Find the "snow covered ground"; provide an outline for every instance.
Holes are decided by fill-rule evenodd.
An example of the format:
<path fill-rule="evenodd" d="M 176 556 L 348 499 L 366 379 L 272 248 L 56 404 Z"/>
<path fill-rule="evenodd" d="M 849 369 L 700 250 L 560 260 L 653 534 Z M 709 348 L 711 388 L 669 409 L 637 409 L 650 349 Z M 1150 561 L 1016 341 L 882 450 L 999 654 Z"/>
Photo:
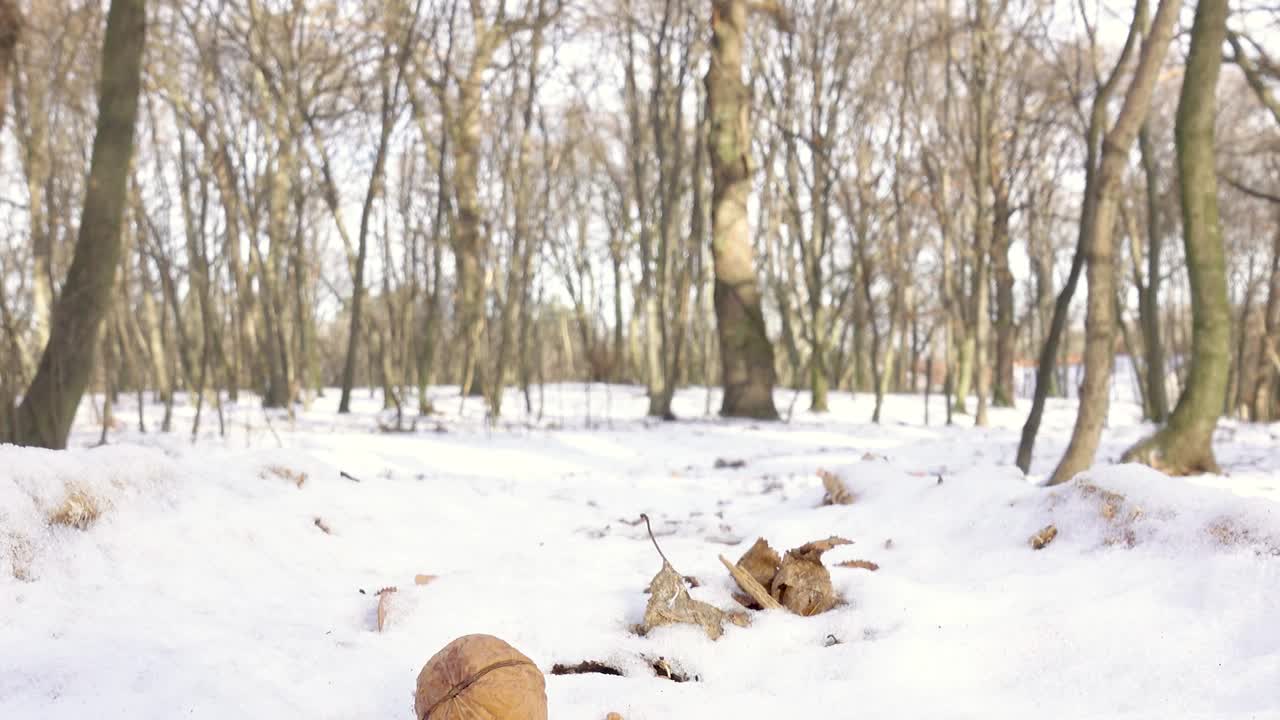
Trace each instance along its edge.
<path fill-rule="evenodd" d="M 889 397 L 884 426 L 869 426 L 870 397 L 835 394 L 830 415 L 809 415 L 806 396 L 777 394 L 789 424 L 729 422 L 705 415 L 707 392 L 690 389 L 676 398 L 680 424 L 651 423 L 640 388 L 572 385 L 546 389 L 540 418 L 522 416 L 524 398 L 512 392 L 504 403 L 512 418 L 489 429 L 476 399 L 462 406 L 455 387 L 432 390 L 440 415 L 418 423 L 414 432 L 385 432 L 380 404 L 361 392 L 356 413 L 337 417 L 335 391 L 292 421 L 248 403 L 226 408 L 226 438 L 207 407 L 199 443 L 190 442 L 190 408 L 180 407 L 173 434 L 157 434 L 160 406 L 146 406 L 150 434 L 139 434 L 129 399 L 115 411 L 127 423 L 100 449 L 87 402 L 68 453 L 0 447 L 0 718 L 411 718 L 415 675 L 429 656 L 455 636 L 484 631 L 511 641 L 548 673 L 555 663 L 604 662 L 627 674 L 547 676 L 551 719 L 601 720 L 612 710 L 628 720 L 691 718 L 1280 718 L 1280 426 L 1223 425 L 1217 447 L 1228 476 L 1184 481 L 1132 466 L 1103 465 L 1071 486 L 1039 489 L 1011 465 L 1024 410 L 995 410 L 992 428 L 943 427 L 943 402 L 936 396 L 927 427 L 920 397 Z M 880 570 L 832 568 L 834 584 L 848 604 L 810 619 L 767 610 L 713 643 L 696 627 L 665 627 L 640 638 L 630 630 L 643 616 L 648 582 L 662 565 L 637 517 L 647 512 L 674 567 L 702 581 L 693 596 L 728 610 L 734 585 L 716 556 L 738 557 L 760 535 L 781 550 L 835 534 L 855 542 L 827 553 L 826 562 L 868 559 Z M 1031 480 L 1048 473 L 1064 448 L 1074 408 L 1050 403 Z M 1116 407 L 1099 459 L 1108 464 L 1144 432 L 1134 406 Z M 854 505 L 823 507 L 818 468 L 836 470 L 859 497 Z M 376 632 L 377 589 L 397 585 L 384 631 Z M 698 680 L 683 683 L 655 677 L 649 663 L 659 658 Z M 1052 523 L 1060 532 L 1047 549 L 1032 551 L 1027 538 Z M 716 468 L 717 459 L 745 461 L 742 467 Z M 414 585 L 417 573 L 439 576 L 428 585 Z"/>

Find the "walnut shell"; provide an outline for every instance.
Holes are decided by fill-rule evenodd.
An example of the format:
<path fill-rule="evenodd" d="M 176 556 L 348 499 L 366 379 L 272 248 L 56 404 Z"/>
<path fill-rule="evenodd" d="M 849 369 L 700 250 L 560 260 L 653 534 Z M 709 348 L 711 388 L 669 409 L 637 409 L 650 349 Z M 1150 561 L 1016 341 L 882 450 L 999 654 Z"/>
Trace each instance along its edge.
<path fill-rule="evenodd" d="M 420 720 L 546 720 L 548 715 L 544 676 L 531 660 L 503 640 L 490 635 L 476 634 L 455 639 L 438 652 L 425 665 L 418 676 L 415 700 L 415 716 Z"/>

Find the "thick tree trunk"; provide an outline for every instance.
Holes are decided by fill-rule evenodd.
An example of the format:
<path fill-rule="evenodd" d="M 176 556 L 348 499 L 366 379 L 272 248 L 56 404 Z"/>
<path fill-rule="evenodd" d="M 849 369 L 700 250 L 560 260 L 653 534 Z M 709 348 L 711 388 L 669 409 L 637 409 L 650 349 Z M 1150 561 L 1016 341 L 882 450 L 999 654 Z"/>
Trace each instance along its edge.
<path fill-rule="evenodd" d="M 1127 451 L 1124 458 L 1145 463 L 1172 475 L 1220 471 L 1212 449 L 1212 435 L 1224 407 L 1230 368 L 1230 307 L 1228 299 L 1225 252 L 1218 207 L 1214 148 L 1217 86 L 1226 31 L 1227 0 L 1200 0 L 1197 5 L 1175 128 L 1186 257 L 1191 289 L 1193 331 L 1190 370 L 1187 383 L 1166 427 Z"/>
<path fill-rule="evenodd" d="M 772 392 L 775 379 L 773 348 L 766 331 L 746 207 L 751 185 L 750 97 L 741 75 L 747 13 L 746 0 L 712 0 L 712 55 L 706 79 L 709 132 L 708 144 L 713 182 L 712 207 L 712 247 L 715 277 L 715 303 L 721 350 L 723 396 L 722 416 L 778 419 Z"/>
<path fill-rule="evenodd" d="M 121 231 L 140 91 L 141 65 L 146 29 L 145 0 L 113 0 L 108 13 L 102 56 L 102 76 L 99 89 L 99 112 L 85 200 L 74 257 L 61 295 L 53 311 L 50 336 L 36 374 L 19 407 L 13 434 L 15 443 L 64 449 L 75 413 L 90 376 L 93 361 L 90 349 L 96 347 L 102 322 L 109 306 L 121 249 Z"/>
<path fill-rule="evenodd" d="M 1066 483 L 1093 463 L 1109 409 L 1111 380 L 1115 351 L 1115 271 L 1113 238 L 1119 202 L 1118 188 L 1129 151 L 1148 112 L 1157 76 L 1169 47 L 1180 4 L 1174 0 L 1162 0 L 1142 48 L 1138 64 L 1115 125 L 1104 137 L 1095 186 L 1085 190 L 1096 198 L 1093 215 L 1082 231 L 1086 233 L 1088 294 L 1085 330 L 1084 373 L 1075 427 L 1066 452 L 1050 479 L 1051 484 Z"/>

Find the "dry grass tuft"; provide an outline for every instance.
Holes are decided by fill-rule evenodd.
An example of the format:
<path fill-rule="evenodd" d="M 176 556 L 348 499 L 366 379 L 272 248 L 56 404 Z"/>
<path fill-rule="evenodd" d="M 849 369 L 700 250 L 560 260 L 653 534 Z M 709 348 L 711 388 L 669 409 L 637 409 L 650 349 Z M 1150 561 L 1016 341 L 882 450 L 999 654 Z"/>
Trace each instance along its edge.
<path fill-rule="evenodd" d="M 82 487 L 69 488 L 68 493 L 62 504 L 46 518 L 51 525 L 59 525 L 82 530 L 86 530 L 98 520 L 108 504 L 91 494 Z"/>
<path fill-rule="evenodd" d="M 305 472 L 299 471 L 280 465 L 273 465 L 266 467 L 263 471 L 263 477 L 270 475 L 292 482 L 297 488 L 301 489 L 305 483 L 308 477 Z"/>

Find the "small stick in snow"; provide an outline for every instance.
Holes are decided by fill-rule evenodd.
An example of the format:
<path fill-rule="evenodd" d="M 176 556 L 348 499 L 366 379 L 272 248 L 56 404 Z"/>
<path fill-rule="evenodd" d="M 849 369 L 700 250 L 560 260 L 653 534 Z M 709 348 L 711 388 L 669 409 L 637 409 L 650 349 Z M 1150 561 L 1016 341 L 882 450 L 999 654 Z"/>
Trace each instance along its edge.
<path fill-rule="evenodd" d="M 771 596 L 759 582 L 748 572 L 732 563 L 721 554 L 719 558 L 739 586 L 757 603 L 765 609 L 783 609 L 782 604 Z"/>
<path fill-rule="evenodd" d="M 340 477 L 358 483 L 362 482 L 360 479 L 350 474 L 345 471 L 340 471 Z"/>
<path fill-rule="evenodd" d="M 319 517 L 315 517 L 314 522 L 315 526 L 322 531 L 327 535 L 332 534 L 331 528 Z"/>

